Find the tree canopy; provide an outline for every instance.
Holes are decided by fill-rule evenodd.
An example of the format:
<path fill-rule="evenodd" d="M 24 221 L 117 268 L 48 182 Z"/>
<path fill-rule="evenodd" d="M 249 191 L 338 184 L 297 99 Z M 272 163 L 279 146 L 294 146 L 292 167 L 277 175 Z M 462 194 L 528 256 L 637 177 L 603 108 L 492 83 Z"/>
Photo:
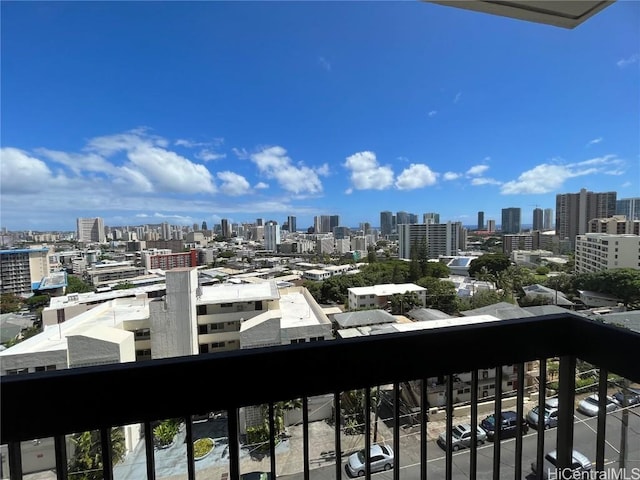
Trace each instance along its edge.
<path fill-rule="evenodd" d="M 500 272 L 508 268 L 512 264 L 508 256 L 502 253 L 488 253 L 472 260 L 469 267 L 469 276 L 477 278 L 483 274 L 487 274 L 495 276 Z"/>

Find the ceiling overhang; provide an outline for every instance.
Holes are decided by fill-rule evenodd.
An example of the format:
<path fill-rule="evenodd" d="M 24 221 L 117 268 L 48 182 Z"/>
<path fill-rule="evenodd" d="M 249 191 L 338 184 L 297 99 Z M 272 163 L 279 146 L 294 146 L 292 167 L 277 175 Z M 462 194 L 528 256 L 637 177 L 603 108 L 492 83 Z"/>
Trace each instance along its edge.
<path fill-rule="evenodd" d="M 533 22 L 571 29 L 576 27 L 614 2 L 615 0 L 509 0 L 502 1 L 497 0 L 425 0 L 432 3 L 471 10 Z"/>

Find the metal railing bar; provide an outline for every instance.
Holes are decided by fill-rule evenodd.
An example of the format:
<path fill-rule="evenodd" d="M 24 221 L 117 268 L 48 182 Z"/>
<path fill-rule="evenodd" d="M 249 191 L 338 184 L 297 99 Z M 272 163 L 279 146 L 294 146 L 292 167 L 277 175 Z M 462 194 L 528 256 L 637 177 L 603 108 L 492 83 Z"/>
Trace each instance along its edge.
<path fill-rule="evenodd" d="M 66 435 L 58 435 L 54 437 L 54 452 L 56 468 L 56 480 L 67 480 L 68 476 L 68 464 L 66 442 Z"/>
<path fill-rule="evenodd" d="M 236 407 L 227 411 L 229 447 L 229 476 L 230 480 L 239 480 L 240 474 L 239 458 L 240 456 L 239 424 L 239 411 Z"/>
<path fill-rule="evenodd" d="M 334 392 L 334 409 L 335 413 L 334 432 L 335 452 L 336 462 L 336 480 L 342 480 L 342 455 L 341 432 L 341 400 L 340 402 L 341 392 Z"/>
<path fill-rule="evenodd" d="M 147 480 L 155 480 L 156 476 L 155 467 L 155 459 L 154 436 L 153 431 L 151 427 L 151 422 L 147 421 L 144 424 L 144 433 L 146 465 L 147 476 Z"/>
<path fill-rule="evenodd" d="M 474 369 L 471 373 L 471 398 L 470 423 L 472 431 L 472 442 L 470 456 L 470 480 L 476 480 L 477 474 L 477 436 L 478 414 L 478 370 Z"/>
<path fill-rule="evenodd" d="M 394 462 L 394 469 L 393 476 L 394 480 L 400 480 L 400 460 L 401 456 L 400 441 L 400 388 L 399 383 L 393 383 L 393 399 L 394 405 L 393 412 L 394 420 L 393 425 L 395 426 L 393 434 L 395 455 Z"/>
<path fill-rule="evenodd" d="M 606 438 L 606 402 L 608 383 L 608 370 L 600 367 L 599 374 L 598 394 L 599 400 L 597 422 L 596 449 L 596 471 L 600 472 L 604 471 L 605 440 Z"/>
<path fill-rule="evenodd" d="M 559 390 L 558 399 L 559 405 L 557 435 L 557 466 L 560 470 L 570 468 L 572 464 L 573 437 L 575 392 L 576 357 L 568 355 L 560 357 L 559 374 Z"/>
<path fill-rule="evenodd" d="M 101 452 L 103 468 L 103 480 L 113 480 L 113 467 L 111 454 L 112 448 L 111 427 L 106 427 L 99 430 L 101 442 Z"/>
<path fill-rule="evenodd" d="M 309 467 L 310 463 L 310 456 L 309 433 L 309 418 L 308 397 L 302 397 L 302 410 L 303 432 L 303 476 L 304 480 L 309 480 L 310 476 L 310 471 Z"/>
<path fill-rule="evenodd" d="M 452 373 L 446 376 L 446 396 L 445 400 L 446 422 L 446 428 L 445 432 L 446 438 L 446 449 L 445 472 L 445 476 L 446 480 L 452 480 L 453 460 L 452 440 L 453 420 L 453 390 L 454 376 Z"/>
<path fill-rule="evenodd" d="M 420 460 L 421 458 L 420 467 L 420 476 L 421 480 L 427 480 L 427 437 L 428 433 L 427 426 L 428 420 L 427 403 L 427 378 L 423 378 L 420 382 Z"/>
<path fill-rule="evenodd" d="M 500 465 L 501 449 L 502 427 L 502 416 L 501 412 L 502 408 L 502 366 L 498 365 L 495 369 L 494 408 L 494 426 L 493 473 L 493 480 L 500 480 Z"/>
<path fill-rule="evenodd" d="M 515 480 L 522 480 L 522 467 L 523 445 L 523 435 L 521 418 L 522 420 L 524 417 L 524 394 L 525 372 L 524 362 L 516 365 L 517 391 L 517 412 L 518 422 L 516 442 L 515 461 Z"/>

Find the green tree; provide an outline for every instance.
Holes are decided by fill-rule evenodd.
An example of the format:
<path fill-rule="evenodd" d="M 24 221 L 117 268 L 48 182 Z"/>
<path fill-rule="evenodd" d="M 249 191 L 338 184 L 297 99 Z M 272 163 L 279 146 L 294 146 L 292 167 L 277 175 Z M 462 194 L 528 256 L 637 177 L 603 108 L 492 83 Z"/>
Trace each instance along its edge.
<path fill-rule="evenodd" d="M 135 285 L 130 282 L 126 281 L 124 281 L 119 283 L 113 287 L 113 290 L 121 290 L 135 288 Z"/>
<path fill-rule="evenodd" d="M 416 292 L 406 292 L 402 294 L 395 294 L 390 297 L 391 314 L 402 314 L 406 313 L 414 308 L 423 306 L 421 301 Z"/>
<path fill-rule="evenodd" d="M 459 308 L 459 298 L 457 295 L 456 285 L 452 282 L 447 280 L 442 280 L 430 276 L 426 276 L 418 280 L 417 285 L 421 286 L 427 289 L 426 302 L 425 307 L 439 310 L 450 315 L 457 313 Z"/>
<path fill-rule="evenodd" d="M 74 293 L 84 293 L 93 291 L 93 287 L 92 287 L 76 276 L 72 275 L 67 275 L 67 285 L 66 292 L 67 294 Z"/>
<path fill-rule="evenodd" d="M 75 448 L 74 455 L 70 462 L 69 473 L 69 477 L 74 480 L 102 480 L 103 458 L 101 448 L 101 444 L 100 431 L 94 431 L 84 432 L 75 434 L 72 438 Z M 126 452 L 126 448 L 124 435 L 124 431 L 122 427 L 111 428 L 111 462 L 115 465 L 123 459 Z"/>
<path fill-rule="evenodd" d="M 422 272 L 423 276 L 427 276 L 437 278 L 447 278 L 450 273 L 450 269 L 444 263 L 438 262 L 427 262 L 424 267 Z"/>
<path fill-rule="evenodd" d="M 475 292 L 473 296 L 471 297 L 460 299 L 460 311 L 465 311 L 480 308 L 502 302 L 503 301 L 508 301 L 508 299 L 502 294 L 493 290 L 481 290 Z"/>
<path fill-rule="evenodd" d="M 577 290 L 588 290 L 611 295 L 620 298 L 627 308 L 640 304 L 640 270 L 625 268 L 607 270 L 595 273 L 575 275 L 574 280 L 574 288 Z"/>
<path fill-rule="evenodd" d="M 0 295 L 0 313 L 11 313 L 19 311 L 22 307 L 23 301 L 20 297 L 13 293 L 5 293 Z"/>
<path fill-rule="evenodd" d="M 488 253 L 472 260 L 469 266 L 469 276 L 476 277 L 476 274 L 482 272 L 485 268 L 487 273 L 495 275 L 509 267 L 511 264 L 509 257 L 502 253 Z"/>
<path fill-rule="evenodd" d="M 41 309 L 49 304 L 50 299 L 50 295 L 34 295 L 26 300 L 25 303 L 29 309 L 29 310 L 34 311 Z"/>

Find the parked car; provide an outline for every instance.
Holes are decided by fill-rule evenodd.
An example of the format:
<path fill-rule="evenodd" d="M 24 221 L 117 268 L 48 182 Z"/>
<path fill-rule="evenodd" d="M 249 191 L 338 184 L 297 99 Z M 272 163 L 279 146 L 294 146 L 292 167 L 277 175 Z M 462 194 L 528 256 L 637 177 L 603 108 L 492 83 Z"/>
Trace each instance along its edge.
<path fill-rule="evenodd" d="M 599 406 L 599 399 L 598 394 L 592 394 L 580 401 L 578 405 L 578 411 L 588 416 L 595 416 L 598 414 Z M 611 412 L 617 409 L 618 407 L 612 396 L 607 396 L 605 409 L 607 413 Z"/>
<path fill-rule="evenodd" d="M 369 467 L 371 473 L 391 469 L 394 465 L 394 453 L 392 448 L 388 445 L 372 444 L 370 450 L 370 460 Z M 353 477 L 365 476 L 365 450 L 363 449 L 349 456 L 345 468 L 348 474 Z"/>
<path fill-rule="evenodd" d="M 240 480 L 271 480 L 272 477 L 270 472 L 255 471 L 253 472 L 246 473 L 240 475 Z"/>
<path fill-rule="evenodd" d="M 632 406 L 640 404 L 640 389 L 628 388 L 627 401 L 627 406 Z M 612 396 L 614 401 L 620 406 L 623 406 L 623 398 L 624 394 L 621 390 Z"/>
<path fill-rule="evenodd" d="M 517 413 L 513 411 L 504 411 L 500 413 L 500 439 L 516 436 L 518 420 L 522 426 L 522 431 L 525 435 L 528 431 L 529 427 L 525 419 L 523 418 L 518 419 Z M 496 429 L 496 423 L 494 415 L 490 415 L 483 419 L 480 425 L 480 427 L 486 431 L 488 440 L 493 440 Z"/>
<path fill-rule="evenodd" d="M 451 437 L 451 447 L 453 451 L 457 451 L 462 448 L 470 447 L 472 443 L 472 429 L 470 424 L 460 424 L 453 427 Z M 476 445 L 483 445 L 487 439 L 487 433 L 479 426 L 477 426 L 477 432 Z M 446 432 L 442 432 L 439 436 L 437 442 L 440 446 L 442 448 L 446 450 L 447 444 Z"/>
<path fill-rule="evenodd" d="M 544 429 L 556 427 L 558 422 L 558 408 L 545 405 L 544 410 L 544 421 L 543 419 Z M 526 417 L 528 424 L 534 428 L 538 428 L 539 414 L 540 409 L 539 406 L 534 406 L 528 413 Z"/>
<path fill-rule="evenodd" d="M 572 474 L 568 477 L 564 472 L 562 478 L 583 478 L 585 472 L 591 471 L 592 467 L 591 461 L 583 454 L 576 450 L 572 450 L 572 467 L 571 465 Z M 557 470 L 557 451 L 553 450 L 545 455 L 543 462 L 542 477 L 543 479 L 554 478 L 559 478 Z M 534 474 L 536 474 L 536 462 L 532 462 L 531 467 Z"/>

